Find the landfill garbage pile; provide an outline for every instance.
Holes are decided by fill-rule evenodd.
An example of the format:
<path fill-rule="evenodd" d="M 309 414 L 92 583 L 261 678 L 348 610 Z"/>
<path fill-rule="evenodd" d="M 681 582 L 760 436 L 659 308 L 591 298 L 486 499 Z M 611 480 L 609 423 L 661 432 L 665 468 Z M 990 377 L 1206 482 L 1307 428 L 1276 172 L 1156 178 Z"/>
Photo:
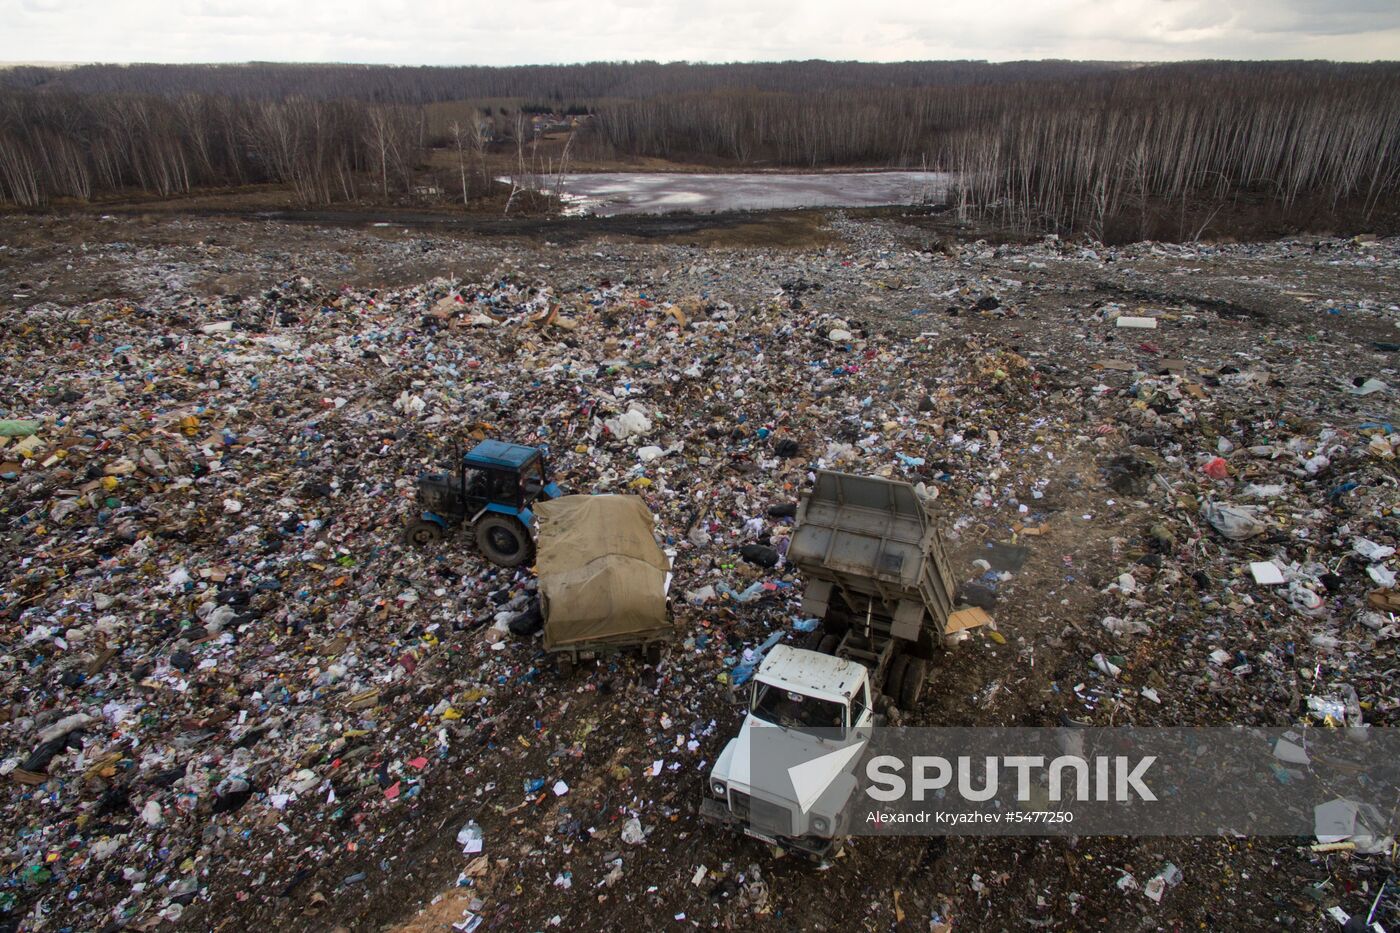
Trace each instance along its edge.
<path fill-rule="evenodd" d="M 936 502 L 967 600 L 996 612 L 997 625 L 968 632 L 938 660 L 918 716 L 925 724 L 1396 725 L 1398 358 L 1400 242 L 1331 240 L 1228 247 L 1145 244 L 1114 250 L 1058 242 L 923 250 L 899 224 L 833 218 L 840 245 L 803 250 L 699 249 L 676 244 L 499 245 L 414 234 L 429 250 L 466 252 L 495 272 L 383 290 L 339 285 L 334 257 L 312 256 L 239 296 L 202 293 L 188 253 L 166 258 L 184 271 L 160 284 L 139 277 L 155 246 L 130 259 L 144 295 L 11 306 L 0 346 L 0 657 L 4 918 L 27 929 L 381 927 L 426 909 L 409 929 L 516 929 L 636 927 L 976 929 L 1134 923 L 1329 928 L 1331 907 L 1361 913 L 1389 876 L 1384 853 L 1311 850 L 1312 840 L 855 839 L 825 872 L 702 825 L 693 816 L 710 763 L 741 714 L 731 700 L 773 644 L 805 640 L 800 581 L 784 561 L 797 495 L 818 467 L 907 479 Z M 540 648 L 533 575 L 488 564 L 462 532 L 423 552 L 402 543 L 418 472 L 441 465 L 453 443 L 489 437 L 548 448 L 554 478 L 569 492 L 640 494 L 657 517 L 659 542 L 674 552 L 676 645 L 655 668 L 623 656 L 561 680 Z M 399 241 L 345 235 L 366 261 Z M 276 238 L 277 225 L 250 225 L 244 236 Z M 32 277 L 61 274 L 62 253 Z"/>

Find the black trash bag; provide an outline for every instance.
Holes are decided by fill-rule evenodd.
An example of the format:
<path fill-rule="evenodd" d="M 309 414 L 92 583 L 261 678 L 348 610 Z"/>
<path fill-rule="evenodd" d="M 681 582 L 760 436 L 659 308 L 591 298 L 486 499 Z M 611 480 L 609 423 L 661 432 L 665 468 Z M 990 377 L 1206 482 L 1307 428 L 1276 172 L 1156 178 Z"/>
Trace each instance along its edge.
<path fill-rule="evenodd" d="M 511 634 L 520 638 L 530 638 L 542 630 L 544 623 L 542 612 L 538 599 L 535 599 L 522 611 L 516 615 L 507 623 L 507 627 Z"/>
<path fill-rule="evenodd" d="M 959 589 L 957 594 L 959 602 L 987 610 L 993 609 L 997 602 L 997 596 L 994 590 L 986 586 L 975 583 L 965 583 Z"/>
<path fill-rule="evenodd" d="M 48 765 L 52 759 L 64 751 L 69 749 L 76 750 L 82 747 L 82 730 L 74 730 L 64 735 L 58 736 L 40 744 L 31 753 L 19 766 L 22 770 L 37 773 L 46 773 Z"/>
<path fill-rule="evenodd" d="M 746 561 L 765 568 L 771 568 L 776 566 L 779 560 L 779 554 L 774 548 L 764 545 L 750 544 L 742 546 L 739 550 L 741 557 Z"/>

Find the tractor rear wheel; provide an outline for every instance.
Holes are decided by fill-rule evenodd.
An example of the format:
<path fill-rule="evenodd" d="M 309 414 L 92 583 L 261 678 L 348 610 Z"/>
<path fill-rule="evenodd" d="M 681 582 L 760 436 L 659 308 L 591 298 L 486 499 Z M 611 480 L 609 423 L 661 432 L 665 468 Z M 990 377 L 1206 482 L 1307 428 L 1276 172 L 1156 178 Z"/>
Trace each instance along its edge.
<path fill-rule="evenodd" d="M 816 650 L 824 654 L 834 654 L 840 643 L 840 636 L 833 633 L 827 633 L 822 637 L 817 646 Z"/>
<path fill-rule="evenodd" d="M 528 532 L 518 520 L 498 514 L 489 514 L 478 521 L 475 528 L 476 542 L 481 553 L 491 561 L 503 567 L 515 567 L 530 559 L 532 548 Z"/>
<path fill-rule="evenodd" d="M 435 522 L 424 519 L 414 519 L 407 524 L 405 531 L 405 542 L 414 547 L 424 547 L 441 541 L 444 536 L 444 529 Z"/>
<path fill-rule="evenodd" d="M 900 688 L 899 701 L 901 708 L 905 711 L 913 711 L 917 706 L 927 678 L 927 664 L 922 658 L 910 657 L 904 671 L 903 680 Z"/>

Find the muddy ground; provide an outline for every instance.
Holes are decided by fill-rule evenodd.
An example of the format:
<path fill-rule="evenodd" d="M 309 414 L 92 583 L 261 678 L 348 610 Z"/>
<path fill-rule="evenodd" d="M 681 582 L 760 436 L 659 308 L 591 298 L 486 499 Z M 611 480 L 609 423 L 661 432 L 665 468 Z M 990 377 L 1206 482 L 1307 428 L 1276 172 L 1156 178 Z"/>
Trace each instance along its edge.
<path fill-rule="evenodd" d="M 256 295 L 299 275 L 330 288 L 394 288 L 441 276 L 474 283 L 510 267 L 561 292 L 606 278 L 665 301 L 699 293 L 734 304 L 741 316 L 775 303 L 846 320 L 894 356 L 917 343 L 920 361 L 959 359 L 960 384 L 944 388 L 916 372 L 888 372 L 902 410 L 924 393 L 950 387 L 948 417 L 965 432 L 1000 432 L 1000 480 L 961 459 L 938 505 L 956 526 L 952 550 L 961 575 L 987 541 L 1008 537 L 1018 518 L 1011 489 L 1044 488 L 1048 533 L 1021 539 L 1033 552 L 994 610 L 1004 645 L 982 632 L 942 654 L 914 721 L 943 725 L 1044 725 L 1067 715 L 1098 724 L 1295 723 L 1307 685 L 1298 671 L 1336 662 L 1309 654 L 1253 680 L 1221 678 L 1204 661 L 1207 645 L 1273 637 L 1252 614 L 1215 613 L 1193 584 L 1155 578 L 1144 529 L 1157 522 L 1201 545 L 1165 555 L 1186 576 L 1239 563 L 1191 522 L 1190 488 L 1122 495 L 1105 485 L 1104 463 L 1142 443 L 1128 374 L 1094 366 L 1125 359 L 1152 373 L 1157 359 L 1185 359 L 1207 386 L 1201 418 L 1158 438 L 1158 453 L 1194 454 L 1220 435 L 1273 429 L 1294 436 L 1395 412 L 1394 398 L 1357 401 L 1335 390 L 1334 380 L 1378 376 L 1395 384 L 1400 244 L 1313 239 L 1255 245 L 1126 248 L 977 243 L 983 231 L 891 212 L 613 219 L 454 225 L 423 218 L 316 217 L 292 224 L 259 216 L 0 217 L 0 307 L 12 335 L 30 305 L 175 296 Z M 311 812 L 297 818 L 298 845 L 251 866 L 279 818 L 243 813 L 204 864 L 201 893 L 178 924 L 187 929 L 444 930 L 478 897 L 485 929 L 1027 930 L 1334 930 L 1326 906 L 1360 910 L 1389 870 L 1384 860 L 1312 855 L 1307 838 L 852 839 L 839 859 L 820 868 L 696 821 L 706 770 L 741 717 L 716 678 L 720 658 L 693 647 L 653 671 L 628 661 L 562 682 L 545 668 L 495 691 L 488 718 L 413 800 L 391 809 L 363 806 L 350 825 Z M 1132 568 L 1157 583 L 1154 631 L 1130 646 L 1114 645 L 1097 620 L 1123 608 L 1109 585 Z M 417 669 L 414 697 L 476 678 L 482 655 L 473 631 Z M 753 606 L 726 604 L 681 609 L 686 634 L 727 631 L 751 644 Z M 1347 661 L 1377 725 L 1396 716 L 1383 662 Z M 1105 304 L 1172 316 L 1160 331 L 1123 332 L 1099 320 Z M 1209 382 L 1227 367 L 1270 370 L 1278 379 L 1264 393 Z M 485 828 L 487 865 L 464 858 L 452 837 L 469 816 Z M 1158 905 L 1121 879 L 1143 883 L 1170 861 L 1185 875 Z M 1087 659 L 1103 649 L 1128 654 L 1125 684 L 1100 684 Z M 431 729 L 408 697 L 383 717 L 405 736 Z M 569 781 L 570 795 L 521 798 L 521 780 L 540 774 Z M 694 756 L 671 754 L 661 712 L 701 742 Z M 651 832 L 641 847 L 619 842 L 621 823 L 634 812 Z M 517 643 L 507 649 L 514 671 L 535 670 L 535 648 Z M 1368 499 L 1360 514 L 1394 533 L 1394 515 Z M 830 441 L 815 424 L 798 437 L 813 458 Z M 655 756 L 684 763 L 653 780 L 642 773 Z M 1325 488 L 1299 484 L 1305 502 L 1330 509 Z M 1163 703 L 1143 702 L 1135 688 L 1155 683 Z M 780 616 L 788 609 L 775 597 L 761 611 Z M 1345 598 L 1356 603 L 1364 584 L 1353 580 Z M 59 905 L 46 929 L 65 926 Z M 1100 700 L 1083 702 L 1086 681 Z"/>

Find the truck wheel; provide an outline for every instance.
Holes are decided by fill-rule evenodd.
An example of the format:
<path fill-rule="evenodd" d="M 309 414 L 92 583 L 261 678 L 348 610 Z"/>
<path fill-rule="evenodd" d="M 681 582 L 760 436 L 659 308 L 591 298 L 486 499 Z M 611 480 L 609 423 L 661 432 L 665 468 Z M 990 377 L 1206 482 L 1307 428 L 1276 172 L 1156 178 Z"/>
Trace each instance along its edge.
<path fill-rule="evenodd" d="M 659 665 L 662 657 L 662 646 L 658 643 L 653 643 L 646 646 L 644 650 L 645 663 L 654 668 Z"/>
<path fill-rule="evenodd" d="M 910 659 L 907 655 L 900 654 L 893 658 L 887 672 L 883 692 L 890 697 L 895 704 L 902 706 L 903 687 L 906 676 L 906 672 Z"/>
<path fill-rule="evenodd" d="M 900 688 L 899 699 L 901 708 L 906 711 L 911 711 L 916 708 L 922 693 L 927 677 L 927 663 L 921 658 L 914 657 L 909 659 L 903 675 L 903 681 Z"/>
<path fill-rule="evenodd" d="M 529 559 L 531 550 L 528 533 L 518 520 L 501 515 L 492 514 L 484 517 L 476 524 L 475 534 L 478 548 L 487 559 L 503 567 L 516 567 Z"/>
<path fill-rule="evenodd" d="M 438 542 L 443 538 L 444 534 L 442 527 L 435 522 L 424 519 L 415 519 L 408 523 L 404 536 L 407 544 L 414 547 L 424 547 Z"/>
<path fill-rule="evenodd" d="M 840 637 L 834 634 L 826 634 L 821 638 L 816 650 L 821 653 L 831 655 L 835 652 L 840 643 Z"/>
<path fill-rule="evenodd" d="M 563 654 L 558 657 L 556 661 L 556 668 L 560 677 L 566 679 L 572 676 L 575 665 L 573 655 Z"/>

